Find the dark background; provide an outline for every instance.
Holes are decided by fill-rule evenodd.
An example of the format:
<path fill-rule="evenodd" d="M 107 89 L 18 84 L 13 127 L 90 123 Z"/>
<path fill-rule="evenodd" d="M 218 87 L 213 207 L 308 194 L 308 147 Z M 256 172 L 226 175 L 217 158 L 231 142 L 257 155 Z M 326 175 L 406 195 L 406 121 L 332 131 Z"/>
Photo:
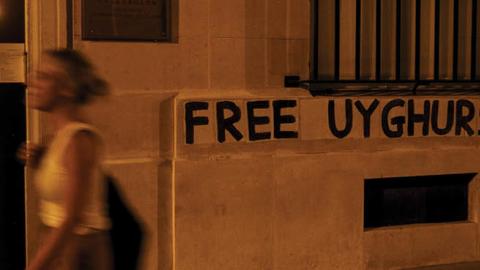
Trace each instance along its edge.
<path fill-rule="evenodd" d="M 25 86 L 22 84 L 12 84 L 0 83 L 0 269 L 5 270 L 11 270 L 24 269 L 25 265 L 25 239 L 24 194 L 24 175 L 23 166 L 16 160 L 15 155 L 17 148 L 25 139 L 26 130 L 25 127 L 25 107 L 24 103 L 25 91 Z M 0 43 L 24 43 L 25 37 L 25 31 L 24 0 L 4 0 L 0 2 Z"/>
<path fill-rule="evenodd" d="M 24 4 L 24 0 L 4 0 L 0 2 L 0 43 L 23 43 L 25 38 L 24 29 L 25 29 Z"/>
<path fill-rule="evenodd" d="M 0 269 L 5 270 L 9 270 L 24 269 L 25 259 L 25 246 L 24 189 L 24 174 L 23 165 L 16 160 L 15 154 L 18 147 L 25 139 L 25 120 L 24 91 L 25 87 L 21 84 L 0 84 L 0 189 Z"/>

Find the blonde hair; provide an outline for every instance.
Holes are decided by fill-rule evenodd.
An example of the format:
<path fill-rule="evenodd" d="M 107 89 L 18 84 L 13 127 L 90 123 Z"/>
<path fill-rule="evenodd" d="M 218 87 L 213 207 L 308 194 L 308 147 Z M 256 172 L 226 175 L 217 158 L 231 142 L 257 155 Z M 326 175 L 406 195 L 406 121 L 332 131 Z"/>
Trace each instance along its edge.
<path fill-rule="evenodd" d="M 77 51 L 69 49 L 58 49 L 54 50 L 50 50 L 46 51 L 46 54 L 64 65 L 65 71 L 73 87 L 72 87 L 75 92 L 75 102 L 82 105 L 90 102 L 95 96 L 106 96 L 109 92 L 109 87 L 107 82 L 98 75 L 90 61 L 84 55 Z"/>

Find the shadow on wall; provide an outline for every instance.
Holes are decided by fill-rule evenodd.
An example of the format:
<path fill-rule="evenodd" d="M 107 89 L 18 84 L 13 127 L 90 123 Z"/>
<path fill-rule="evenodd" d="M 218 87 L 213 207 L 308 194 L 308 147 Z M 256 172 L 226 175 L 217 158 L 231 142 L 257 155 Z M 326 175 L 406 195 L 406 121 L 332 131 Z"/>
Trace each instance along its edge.
<path fill-rule="evenodd" d="M 112 245 L 114 264 L 114 269 L 131 270 L 137 269 L 145 237 L 145 233 L 144 226 L 133 212 L 127 203 L 118 186 L 114 177 L 110 175 L 106 175 L 108 194 L 109 215 L 112 223 L 110 234 Z"/>

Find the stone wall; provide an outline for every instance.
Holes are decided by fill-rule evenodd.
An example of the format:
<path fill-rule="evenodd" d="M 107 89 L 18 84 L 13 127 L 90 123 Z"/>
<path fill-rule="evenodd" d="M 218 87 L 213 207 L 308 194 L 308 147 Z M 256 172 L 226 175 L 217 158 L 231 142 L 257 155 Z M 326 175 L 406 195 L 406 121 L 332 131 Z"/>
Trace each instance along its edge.
<path fill-rule="evenodd" d="M 165 227 L 162 209 L 162 186 L 163 176 L 171 174 L 164 166 L 171 167 L 171 158 L 164 151 L 160 143 L 161 135 L 170 127 L 159 125 L 162 114 L 173 112 L 162 107 L 162 102 L 179 92 L 194 93 L 203 88 L 221 93 L 227 93 L 236 89 L 248 89 L 260 93 L 269 89 L 282 87 L 284 74 L 298 74 L 304 78 L 308 77 L 309 37 L 309 2 L 305 0 L 236 0 L 232 1 L 210 0 L 175 0 L 178 34 L 174 42 L 102 42 L 81 40 L 81 1 L 74 1 L 74 47 L 87 54 L 112 86 L 112 95 L 93 104 L 89 110 L 92 120 L 104 133 L 107 143 L 107 167 L 117 176 L 126 195 L 146 226 L 148 235 L 141 269 L 165 269 L 165 252 L 171 252 L 163 239 Z M 61 0 L 28 2 L 29 26 L 29 71 L 33 70 L 40 62 L 42 49 L 66 46 L 66 23 L 65 2 Z M 36 244 L 38 223 L 35 210 L 35 194 L 32 187 L 28 185 L 27 198 L 29 255 L 33 254 Z M 33 141 L 41 141 L 49 132 L 45 116 L 29 112 L 29 134 Z"/>
<path fill-rule="evenodd" d="M 80 1 L 74 1 L 74 47 L 87 54 L 112 86 L 112 94 L 89 107 L 92 120 L 104 133 L 107 143 L 107 166 L 118 179 L 126 197 L 146 226 L 147 239 L 140 269 L 173 269 L 177 270 L 204 269 L 399 269 L 405 267 L 480 259 L 478 236 L 478 178 L 470 184 L 470 213 L 468 222 L 459 223 L 399 226 L 370 230 L 363 229 L 363 180 L 367 178 L 477 172 L 479 168 L 478 111 L 470 124 L 476 133 L 470 137 L 463 128 L 458 136 L 453 131 L 445 136 L 423 135 L 422 124 L 414 124 L 414 135 L 389 138 L 383 131 L 380 111 L 393 97 L 378 98 L 380 108 L 371 117 L 370 138 L 365 137 L 362 114 L 353 106 L 353 127 L 346 138 L 337 138 L 329 131 L 327 115 L 329 101 L 335 101 L 339 129 L 344 126 L 346 97 L 312 98 L 302 89 L 283 89 L 283 76 L 291 74 L 309 78 L 309 0 L 174 0 L 178 9 L 178 36 L 173 43 L 81 41 Z M 65 2 L 60 0 L 28 2 L 29 68 L 31 72 L 41 61 L 41 51 L 48 48 L 66 46 L 66 27 Z M 224 143 L 219 143 L 216 105 L 220 101 L 230 101 L 239 108 L 243 118 L 235 125 L 244 136 L 238 141 L 227 131 Z M 196 112 L 194 116 L 208 116 L 211 124 L 195 128 L 194 144 L 186 143 L 185 103 L 192 101 L 208 102 L 209 110 Z M 270 139 L 254 141 L 250 140 L 247 103 L 254 100 L 267 101 L 269 108 L 255 110 L 259 115 L 270 119 L 269 124 L 256 126 L 256 132 L 270 132 Z M 282 131 L 298 131 L 295 139 L 275 138 L 273 100 L 294 100 L 297 106 L 281 109 L 281 115 L 295 115 L 295 123 L 281 123 Z M 37 244 L 38 222 L 36 217 L 35 194 L 30 183 L 27 188 L 28 255 L 32 255 Z M 29 111 L 28 126 L 32 141 L 42 141 L 49 132 L 45 116 Z M 352 55 L 341 56 L 346 78 L 353 74 Z M 375 100 L 369 97 L 352 97 L 352 102 L 360 101 L 367 107 Z M 416 113 L 421 112 L 425 99 L 414 97 Z M 351 9 L 345 9 L 342 22 L 353 23 Z M 406 106 L 391 111 L 393 116 L 408 115 Z M 343 31 L 341 40 L 351 40 L 353 31 Z M 445 97 L 436 97 L 443 107 L 447 101 Z M 353 49 L 353 43 L 343 42 L 347 50 Z M 443 124 L 445 120 L 443 108 L 439 121 Z M 341 0 L 345 6 L 353 0 Z M 477 106 L 477 98 L 468 97 Z"/>

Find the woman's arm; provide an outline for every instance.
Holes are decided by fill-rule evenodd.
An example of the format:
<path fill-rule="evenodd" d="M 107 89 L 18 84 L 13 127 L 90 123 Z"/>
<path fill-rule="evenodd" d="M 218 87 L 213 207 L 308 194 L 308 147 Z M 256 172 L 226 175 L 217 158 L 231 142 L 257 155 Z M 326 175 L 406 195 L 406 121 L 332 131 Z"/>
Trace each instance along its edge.
<path fill-rule="evenodd" d="M 64 160 L 67 171 L 68 179 L 65 191 L 65 219 L 62 224 L 48 235 L 45 242 L 36 255 L 29 266 L 27 270 L 38 270 L 49 269 L 48 265 L 52 260 L 54 256 L 60 252 L 71 239 L 75 225 L 78 224 L 81 212 L 85 203 L 86 192 L 91 184 L 93 171 L 96 157 L 95 152 L 95 137 L 90 131 L 81 131 L 74 135 L 65 152 Z"/>

